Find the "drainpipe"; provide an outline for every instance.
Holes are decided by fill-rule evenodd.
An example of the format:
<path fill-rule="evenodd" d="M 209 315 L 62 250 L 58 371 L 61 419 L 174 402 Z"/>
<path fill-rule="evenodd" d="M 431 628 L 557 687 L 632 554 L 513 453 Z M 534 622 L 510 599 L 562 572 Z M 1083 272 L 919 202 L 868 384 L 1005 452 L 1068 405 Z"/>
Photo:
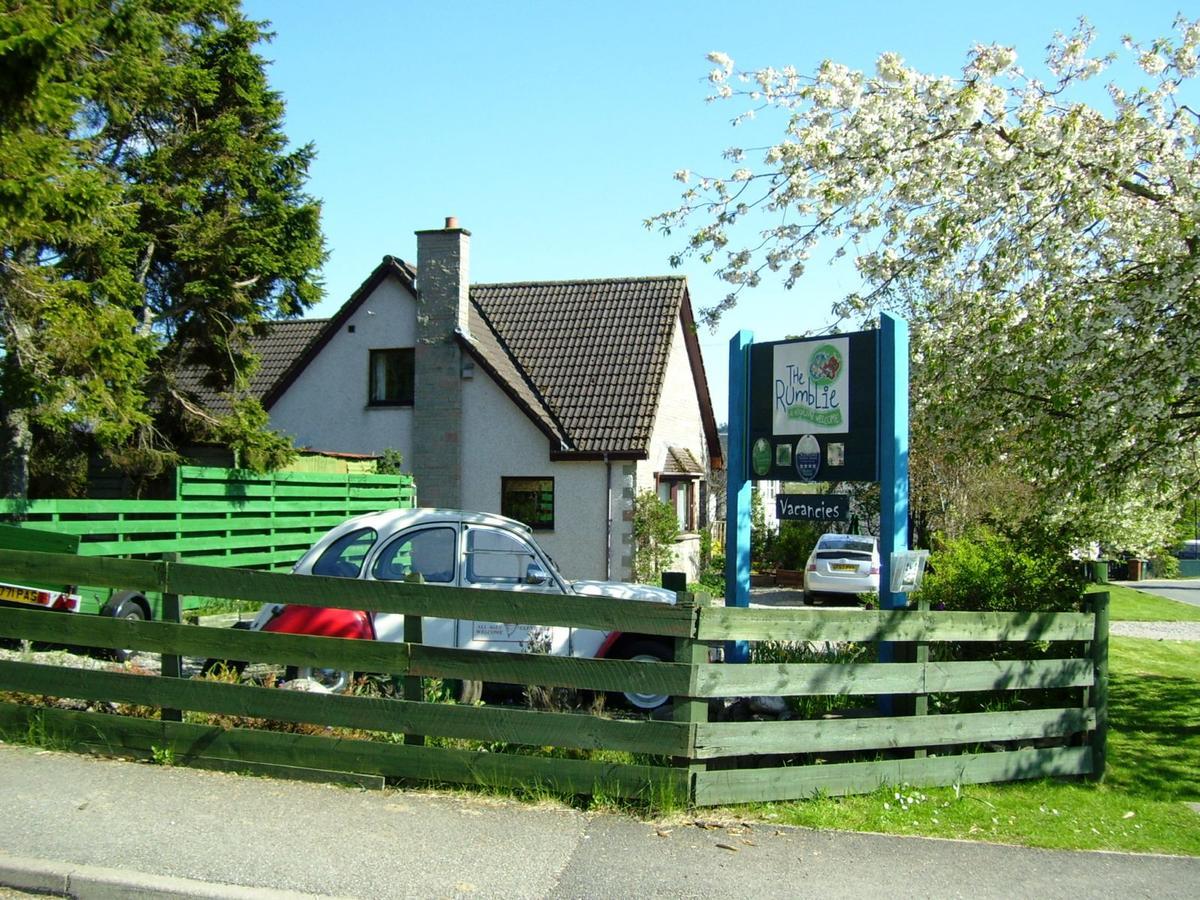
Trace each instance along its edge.
<path fill-rule="evenodd" d="M 605 491 L 606 501 L 605 546 L 605 581 L 611 581 L 612 523 L 613 525 L 611 502 L 612 493 L 611 488 L 611 463 L 608 453 L 604 452 L 606 487 Z"/>

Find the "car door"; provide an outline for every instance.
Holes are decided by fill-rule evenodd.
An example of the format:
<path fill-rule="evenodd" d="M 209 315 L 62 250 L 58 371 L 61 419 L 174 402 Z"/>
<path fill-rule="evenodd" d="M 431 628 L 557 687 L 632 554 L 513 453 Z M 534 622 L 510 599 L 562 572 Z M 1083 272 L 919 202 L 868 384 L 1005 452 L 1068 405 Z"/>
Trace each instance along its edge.
<path fill-rule="evenodd" d="M 534 545 L 519 534 L 491 526 L 481 525 L 465 525 L 463 530 L 462 587 L 522 592 L 564 594 L 563 589 L 552 573 L 552 568 Z M 570 629 L 562 626 L 551 627 L 530 623 L 509 623 L 476 620 L 460 622 L 457 645 L 462 648 L 512 652 L 546 652 L 565 656 L 569 651 Z"/>
<path fill-rule="evenodd" d="M 433 524 L 411 528 L 402 532 L 384 543 L 371 562 L 368 577 L 379 581 L 404 581 L 410 574 L 419 573 L 428 585 L 457 585 L 460 555 L 457 529 L 453 524 Z M 455 647 L 458 622 L 454 618 L 422 617 L 422 643 L 432 646 Z M 375 632 L 377 640 L 403 641 L 404 615 L 378 612 L 375 617 Z"/>

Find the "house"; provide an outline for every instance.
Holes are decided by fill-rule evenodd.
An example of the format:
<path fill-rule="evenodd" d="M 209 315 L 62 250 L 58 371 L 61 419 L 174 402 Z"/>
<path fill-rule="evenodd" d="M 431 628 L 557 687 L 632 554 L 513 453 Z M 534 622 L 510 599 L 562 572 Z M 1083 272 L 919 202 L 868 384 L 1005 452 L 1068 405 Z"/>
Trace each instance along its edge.
<path fill-rule="evenodd" d="M 706 471 L 723 463 L 685 277 L 674 276 L 469 285 L 470 233 L 448 218 L 443 229 L 417 232 L 417 266 L 388 255 L 331 319 L 278 322 L 260 342 L 261 367 L 254 383 L 275 428 L 294 437 L 297 445 L 327 451 L 376 454 L 396 448 L 416 478 L 419 504 L 497 512 L 525 521 L 570 578 L 629 579 L 632 573 L 634 496 L 651 489 L 676 509 L 683 534 L 676 548 L 679 568 L 694 577 L 700 558 L 700 530 L 707 525 Z"/>

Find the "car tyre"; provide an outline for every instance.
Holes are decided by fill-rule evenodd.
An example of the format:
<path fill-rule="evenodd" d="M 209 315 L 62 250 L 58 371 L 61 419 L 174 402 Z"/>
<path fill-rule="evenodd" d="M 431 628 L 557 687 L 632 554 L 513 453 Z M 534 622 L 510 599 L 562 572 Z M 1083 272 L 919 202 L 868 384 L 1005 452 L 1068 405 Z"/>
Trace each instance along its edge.
<path fill-rule="evenodd" d="M 102 614 L 117 619 L 124 619 L 136 621 L 147 620 L 149 617 L 139 595 L 133 594 L 115 596 L 102 610 Z M 130 660 L 134 655 L 135 651 L 130 648 L 112 648 L 104 651 L 104 655 L 117 662 L 124 663 Z"/>
<path fill-rule="evenodd" d="M 332 693 L 342 693 L 349 689 L 355 680 L 352 672 L 327 668 L 313 667 L 302 667 L 288 666 L 285 671 L 284 681 L 291 681 L 299 679 L 306 679 L 311 680 Z"/>
<path fill-rule="evenodd" d="M 636 639 L 619 644 L 611 658 L 633 661 L 658 662 L 674 662 L 673 648 L 663 641 L 650 639 Z M 669 695 L 640 693 L 632 691 L 608 693 L 608 702 L 622 707 L 650 713 L 667 704 L 670 700 Z"/>

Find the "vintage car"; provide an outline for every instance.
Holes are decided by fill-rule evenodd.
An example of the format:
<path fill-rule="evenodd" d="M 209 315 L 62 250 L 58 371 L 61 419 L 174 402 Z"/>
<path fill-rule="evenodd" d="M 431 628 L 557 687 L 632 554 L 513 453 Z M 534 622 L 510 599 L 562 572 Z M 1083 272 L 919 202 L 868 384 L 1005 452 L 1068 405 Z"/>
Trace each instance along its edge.
<path fill-rule="evenodd" d="M 418 572 L 427 584 L 561 595 L 601 596 L 670 604 L 676 600 L 673 592 L 651 586 L 595 581 L 567 581 L 533 538 L 530 528 L 514 519 L 487 513 L 425 508 L 391 510 L 354 517 L 329 531 L 296 564 L 292 573 L 399 582 Z M 615 631 L 429 617 L 422 617 L 423 643 L 440 647 L 507 652 L 527 652 L 535 646 L 557 656 L 667 661 L 674 657 L 670 639 Z M 295 605 L 266 604 L 249 626 L 251 630 L 387 641 L 403 641 L 403 615 Z M 352 677 L 348 672 L 306 669 L 291 673 L 336 691 L 344 688 Z M 634 708 L 652 710 L 667 703 L 667 696 L 627 692 L 621 697 Z M 480 686 L 467 682 L 460 692 L 460 699 L 475 699 Z"/>

